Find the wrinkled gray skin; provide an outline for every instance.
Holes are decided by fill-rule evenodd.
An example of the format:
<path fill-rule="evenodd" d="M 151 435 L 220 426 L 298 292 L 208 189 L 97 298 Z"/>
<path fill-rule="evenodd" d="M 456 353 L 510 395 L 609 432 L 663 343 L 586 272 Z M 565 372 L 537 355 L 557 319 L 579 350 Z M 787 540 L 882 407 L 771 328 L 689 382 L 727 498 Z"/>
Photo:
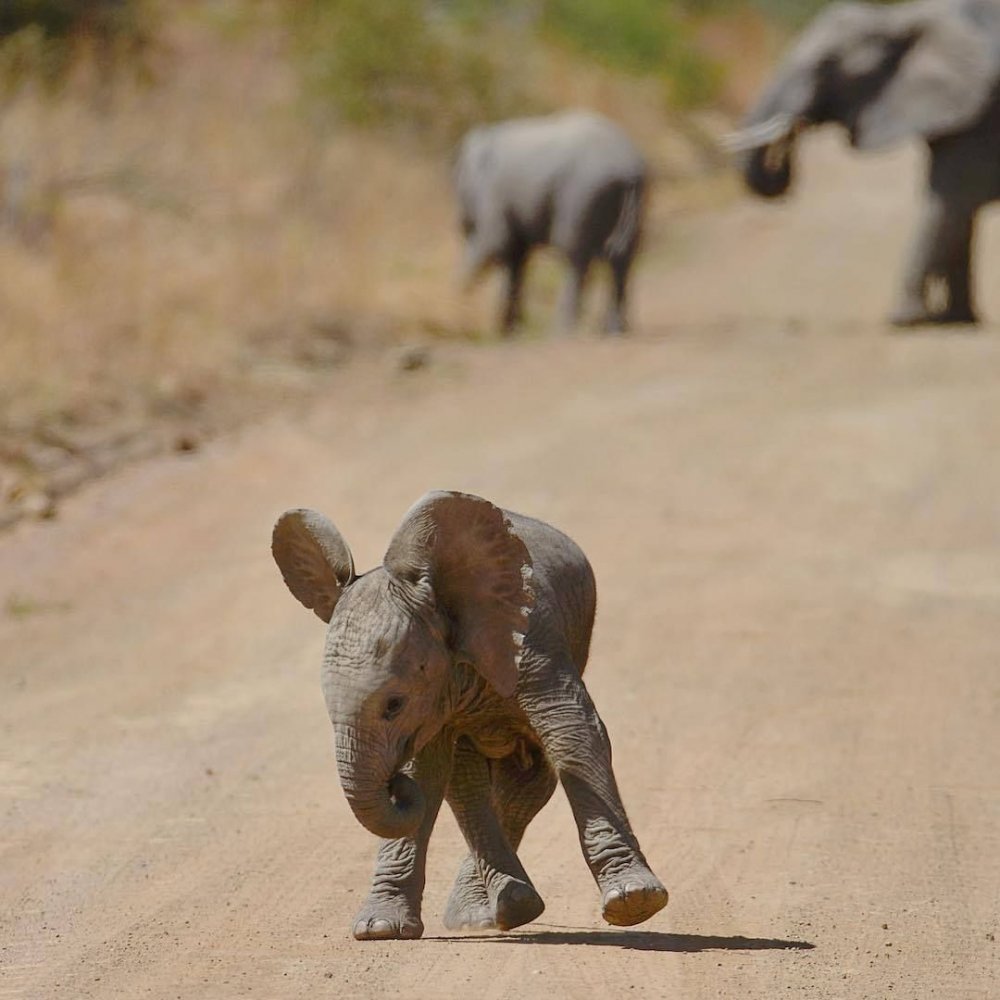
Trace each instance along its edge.
<path fill-rule="evenodd" d="M 563 253 L 569 265 L 569 275 L 559 310 L 559 326 L 568 331 L 578 323 L 581 295 L 587 275 L 594 260 L 606 260 L 611 267 L 612 291 L 605 327 L 609 333 L 621 333 L 626 327 L 626 296 L 629 271 L 639 243 L 647 169 L 640 153 L 618 126 L 595 113 L 574 111 L 544 117 L 524 118 L 472 129 L 463 139 L 457 157 L 454 179 L 465 243 L 463 271 L 468 283 L 493 264 L 506 269 L 500 325 L 507 334 L 522 320 L 522 287 L 527 260 L 533 247 L 550 245 Z"/>
<path fill-rule="evenodd" d="M 356 577 L 348 548 L 332 523 L 312 510 L 289 510 L 276 524 L 271 548 L 290 591 L 328 624 L 322 683 L 335 734 L 337 764 L 343 790 L 358 821 L 381 838 L 372 888 L 352 928 L 357 939 L 415 938 L 422 935 L 421 904 L 427 843 L 442 800 L 447 798 L 468 844 L 444 915 L 447 928 L 514 928 L 538 917 L 545 907 L 515 853 L 526 827 L 561 781 L 574 811 L 583 852 L 601 892 L 605 920 L 618 926 L 642 922 L 664 906 L 668 895 L 642 856 L 617 790 L 606 731 L 582 682 L 595 610 L 595 581 L 585 556 L 569 538 L 546 524 L 501 510 L 481 498 L 457 493 L 429 493 L 411 509 L 392 539 L 381 567 Z"/>
<path fill-rule="evenodd" d="M 909 137 L 923 137 L 930 150 L 927 190 L 920 225 L 891 322 L 903 326 L 932 322 L 976 323 L 971 263 L 977 213 L 983 205 L 1000 198 L 1000 0 L 921 0 L 896 6 L 838 2 L 825 9 L 799 37 L 732 144 L 745 151 L 744 172 L 749 188 L 766 198 L 784 195 L 792 180 L 795 139 L 802 129 L 832 121 L 846 127 L 855 148 L 879 149 Z"/>

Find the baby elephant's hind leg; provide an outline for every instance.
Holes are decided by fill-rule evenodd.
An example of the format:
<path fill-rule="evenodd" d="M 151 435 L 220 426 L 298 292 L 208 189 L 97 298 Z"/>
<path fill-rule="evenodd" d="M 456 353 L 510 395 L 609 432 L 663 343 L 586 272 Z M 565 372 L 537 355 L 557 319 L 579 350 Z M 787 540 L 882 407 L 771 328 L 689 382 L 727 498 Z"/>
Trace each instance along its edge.
<path fill-rule="evenodd" d="M 610 258 L 609 262 L 611 273 L 612 287 L 605 327 L 607 333 L 614 335 L 623 334 L 627 329 L 626 306 L 628 280 L 631 263 L 631 255 L 622 255 Z"/>
<path fill-rule="evenodd" d="M 571 255 L 569 261 L 569 269 L 557 309 L 557 326 L 560 333 L 567 334 L 574 332 L 578 327 L 580 319 L 583 293 L 591 263 L 590 256 L 583 255 Z"/>
<path fill-rule="evenodd" d="M 540 747 L 523 744 L 518 752 L 502 759 L 491 762 L 493 800 L 501 822 L 513 849 L 517 851 L 527 827 L 531 821 L 550 799 L 558 782 L 555 774 Z"/>
<path fill-rule="evenodd" d="M 556 784 L 554 773 L 538 748 L 525 748 L 522 752 L 488 763 L 488 803 L 479 801 L 478 810 L 486 809 L 495 819 L 523 882 L 530 892 L 508 890 L 506 899 L 498 899 L 495 890 L 491 890 L 490 864 L 482 855 L 482 847 L 473 843 L 464 824 L 463 829 L 470 844 L 470 853 L 462 862 L 445 911 L 445 925 L 451 929 L 473 928 L 478 929 L 498 928 L 508 930 L 537 918 L 545 906 L 533 888 L 514 854 L 530 821 L 550 798 Z M 449 791 L 449 801 L 455 806 Z"/>

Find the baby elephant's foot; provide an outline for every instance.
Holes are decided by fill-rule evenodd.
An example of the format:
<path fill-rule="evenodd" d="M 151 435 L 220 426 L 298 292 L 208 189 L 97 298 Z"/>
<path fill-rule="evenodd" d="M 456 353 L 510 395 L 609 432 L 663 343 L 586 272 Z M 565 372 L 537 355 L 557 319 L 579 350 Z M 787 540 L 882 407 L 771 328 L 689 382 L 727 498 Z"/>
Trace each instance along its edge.
<path fill-rule="evenodd" d="M 444 925 L 451 930 L 469 929 L 474 930 L 496 929 L 510 930 L 536 919 L 544 910 L 544 903 L 531 884 L 513 878 L 504 878 L 494 891 L 488 892 L 481 879 L 478 884 L 464 881 L 457 882 L 449 899 L 444 917 Z"/>
<path fill-rule="evenodd" d="M 475 868 L 470 866 L 472 871 L 463 870 L 455 884 L 448 900 L 443 918 L 444 926 L 450 930 L 481 930 L 492 929 L 496 927 L 495 915 L 484 885 Z"/>
<path fill-rule="evenodd" d="M 507 878 L 496 894 L 494 905 L 496 927 L 502 930 L 511 930 L 537 919 L 545 909 L 544 902 L 531 884 L 512 878 Z"/>
<path fill-rule="evenodd" d="M 353 928 L 353 935 L 356 940 L 418 939 L 423 935 L 424 926 L 419 915 L 414 913 L 405 899 L 398 897 L 380 897 L 370 896 L 357 916 Z"/>
<path fill-rule="evenodd" d="M 616 926 L 632 926 L 648 919 L 664 907 L 668 901 L 668 893 L 653 873 L 646 870 L 627 874 L 619 878 L 605 890 L 602 903 L 604 921 Z"/>

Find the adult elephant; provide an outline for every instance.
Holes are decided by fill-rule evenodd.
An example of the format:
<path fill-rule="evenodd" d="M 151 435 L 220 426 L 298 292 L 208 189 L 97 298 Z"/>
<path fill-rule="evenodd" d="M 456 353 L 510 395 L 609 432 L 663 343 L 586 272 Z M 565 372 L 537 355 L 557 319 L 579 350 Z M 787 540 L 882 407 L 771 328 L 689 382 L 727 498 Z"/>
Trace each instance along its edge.
<path fill-rule="evenodd" d="M 625 304 L 629 271 L 639 242 L 646 167 L 639 150 L 617 125 L 594 112 L 572 111 L 547 116 L 518 119 L 472 129 L 462 141 L 457 158 L 454 179 L 465 243 L 464 275 L 469 283 L 493 264 L 506 270 L 500 328 L 507 334 L 521 321 L 523 277 L 531 249 L 548 244 L 560 251 L 568 261 L 570 273 L 560 308 L 560 325 L 567 330 L 578 322 L 583 285 L 594 261 L 603 259 L 610 265 L 613 287 L 606 323 L 607 332 L 618 333 L 626 329 Z"/>
<path fill-rule="evenodd" d="M 792 180 L 796 136 L 807 127 L 834 121 L 845 126 L 856 149 L 880 149 L 909 137 L 922 137 L 931 151 L 923 215 L 891 322 L 902 327 L 930 322 L 976 323 L 971 265 L 976 219 L 981 206 L 1000 198 L 1000 0 L 919 0 L 894 6 L 839 2 L 822 11 L 800 36 L 731 143 L 744 154 L 743 169 L 748 186 L 764 198 L 784 195 Z"/>

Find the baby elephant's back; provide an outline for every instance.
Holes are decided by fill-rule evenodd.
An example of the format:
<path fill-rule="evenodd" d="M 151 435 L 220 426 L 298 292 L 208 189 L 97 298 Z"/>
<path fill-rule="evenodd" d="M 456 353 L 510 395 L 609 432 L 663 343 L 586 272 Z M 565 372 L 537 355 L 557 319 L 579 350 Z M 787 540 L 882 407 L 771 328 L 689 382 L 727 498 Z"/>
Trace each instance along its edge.
<path fill-rule="evenodd" d="M 572 539 L 547 523 L 506 511 L 514 531 L 527 547 L 533 563 L 532 586 L 536 599 L 526 639 L 528 645 L 543 648 L 555 638 L 554 632 L 565 638 L 572 659 L 582 674 L 587 660 L 596 607 L 596 585 L 592 568 L 585 554 Z"/>

